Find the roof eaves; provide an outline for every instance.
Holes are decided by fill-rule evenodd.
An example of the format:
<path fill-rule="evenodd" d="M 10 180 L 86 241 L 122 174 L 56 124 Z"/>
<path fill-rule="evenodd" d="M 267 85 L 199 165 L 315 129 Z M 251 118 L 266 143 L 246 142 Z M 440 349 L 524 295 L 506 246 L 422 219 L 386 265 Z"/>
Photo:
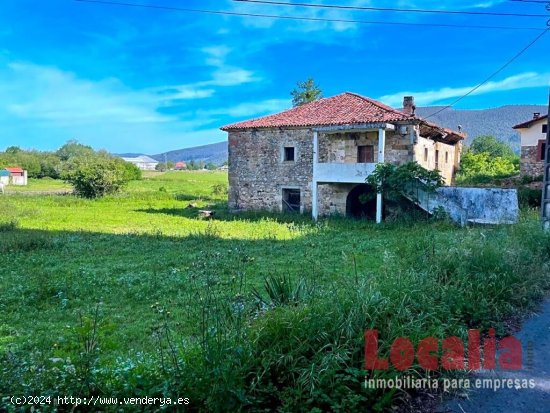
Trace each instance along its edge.
<path fill-rule="evenodd" d="M 544 120 L 548 118 L 548 113 L 547 115 L 541 116 L 535 119 L 532 119 L 528 121 L 518 124 L 512 127 L 513 129 L 517 129 L 528 128 L 535 123 L 539 121 Z"/>

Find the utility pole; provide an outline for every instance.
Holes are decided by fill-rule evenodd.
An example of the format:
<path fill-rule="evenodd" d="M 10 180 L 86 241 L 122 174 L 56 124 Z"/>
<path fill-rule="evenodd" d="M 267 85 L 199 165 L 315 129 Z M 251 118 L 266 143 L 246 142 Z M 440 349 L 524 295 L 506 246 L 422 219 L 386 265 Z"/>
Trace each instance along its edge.
<path fill-rule="evenodd" d="M 550 230 L 550 90 L 549 93 L 549 100 L 547 120 L 547 128 L 546 143 L 545 143 L 543 156 L 544 158 L 544 173 L 542 194 L 541 215 L 543 228 L 546 230 Z"/>

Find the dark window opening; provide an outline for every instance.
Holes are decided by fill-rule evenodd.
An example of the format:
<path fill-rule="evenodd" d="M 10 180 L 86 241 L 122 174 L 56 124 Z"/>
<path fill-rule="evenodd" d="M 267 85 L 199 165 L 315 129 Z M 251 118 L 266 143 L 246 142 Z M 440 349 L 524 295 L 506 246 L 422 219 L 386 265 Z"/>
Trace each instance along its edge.
<path fill-rule="evenodd" d="M 283 189 L 282 206 L 283 212 L 300 212 L 301 194 L 299 189 Z"/>
<path fill-rule="evenodd" d="M 542 126 L 542 133 L 547 133 L 547 130 L 548 126 L 549 125 L 545 124 L 543 125 Z"/>
<path fill-rule="evenodd" d="M 357 153 L 357 162 L 360 163 L 374 163 L 374 146 L 370 145 L 362 145 L 357 147 L 358 152 Z"/>
<path fill-rule="evenodd" d="M 448 157 L 449 159 L 448 155 L 448 152 L 445 152 L 445 163 L 448 163 Z"/>
<path fill-rule="evenodd" d="M 294 161 L 295 159 L 295 148 L 293 147 L 285 147 L 284 150 L 284 161 Z"/>
<path fill-rule="evenodd" d="M 547 148 L 546 143 L 544 140 L 540 140 L 538 145 L 537 152 L 537 161 L 544 161 L 546 160 Z"/>
<path fill-rule="evenodd" d="M 439 169 L 439 150 L 435 150 L 435 169 Z"/>
<path fill-rule="evenodd" d="M 428 148 L 424 148 L 424 162 L 428 162 Z"/>

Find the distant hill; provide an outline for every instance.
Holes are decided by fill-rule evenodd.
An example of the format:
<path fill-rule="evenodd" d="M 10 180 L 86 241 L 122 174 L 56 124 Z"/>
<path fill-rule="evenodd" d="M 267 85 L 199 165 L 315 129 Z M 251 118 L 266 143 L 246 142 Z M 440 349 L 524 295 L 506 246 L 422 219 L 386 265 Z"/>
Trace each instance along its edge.
<path fill-rule="evenodd" d="M 141 156 L 148 156 L 148 155 L 141 153 L 122 153 L 120 154 L 115 154 L 115 156 L 127 158 L 135 158 Z"/>
<path fill-rule="evenodd" d="M 175 162 L 182 161 L 203 161 L 207 163 L 211 162 L 217 165 L 221 165 L 228 160 L 228 146 L 227 142 L 221 142 L 212 144 L 177 150 L 171 151 L 164 153 L 150 156 L 160 162 L 164 162 L 166 154 L 166 160 Z"/>
<path fill-rule="evenodd" d="M 546 114 L 548 110 L 547 106 L 537 105 L 508 105 L 503 107 L 479 110 L 462 110 L 448 109 L 437 115 L 430 118 L 429 121 L 451 129 L 456 130 L 459 124 L 462 126 L 462 131 L 468 135 L 466 143 L 472 142 L 470 141 L 480 135 L 492 135 L 496 137 L 501 141 L 509 143 L 515 151 L 519 153 L 520 144 L 519 139 L 519 134 L 511 127 L 517 124 L 524 122 L 532 118 L 534 112 L 539 112 L 542 114 Z M 443 107 L 418 107 L 416 113 L 421 117 L 428 116 Z"/>

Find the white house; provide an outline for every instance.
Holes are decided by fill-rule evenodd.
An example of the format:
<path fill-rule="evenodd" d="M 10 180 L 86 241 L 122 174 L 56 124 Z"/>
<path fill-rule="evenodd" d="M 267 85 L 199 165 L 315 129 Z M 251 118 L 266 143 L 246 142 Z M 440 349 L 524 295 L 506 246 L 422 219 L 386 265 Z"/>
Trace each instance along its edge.
<path fill-rule="evenodd" d="M 123 160 L 127 162 L 131 163 L 137 166 L 139 169 L 144 170 L 155 170 L 159 162 L 152 158 L 148 156 L 142 155 L 143 156 L 133 157 L 134 158 L 126 157 L 122 157 Z"/>
<path fill-rule="evenodd" d="M 548 115 L 543 116 L 539 113 L 534 113 L 533 118 L 526 122 L 513 126 L 520 133 L 521 141 L 521 175 L 538 176 L 543 175 L 545 156 L 549 150 L 546 147 L 546 139 L 548 124 Z"/>

